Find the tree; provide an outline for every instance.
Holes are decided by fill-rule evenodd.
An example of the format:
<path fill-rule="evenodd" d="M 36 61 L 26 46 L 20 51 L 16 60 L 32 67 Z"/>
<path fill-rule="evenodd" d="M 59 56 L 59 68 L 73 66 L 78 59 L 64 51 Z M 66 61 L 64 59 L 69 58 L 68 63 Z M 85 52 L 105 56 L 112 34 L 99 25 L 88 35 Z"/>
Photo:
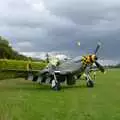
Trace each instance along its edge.
<path fill-rule="evenodd" d="M 27 57 L 18 53 L 17 51 L 13 50 L 13 49 L 9 44 L 8 40 L 7 40 L 1 36 L 0 37 L 0 59 L 4 58 L 11 59 L 23 60 L 27 60 Z"/>

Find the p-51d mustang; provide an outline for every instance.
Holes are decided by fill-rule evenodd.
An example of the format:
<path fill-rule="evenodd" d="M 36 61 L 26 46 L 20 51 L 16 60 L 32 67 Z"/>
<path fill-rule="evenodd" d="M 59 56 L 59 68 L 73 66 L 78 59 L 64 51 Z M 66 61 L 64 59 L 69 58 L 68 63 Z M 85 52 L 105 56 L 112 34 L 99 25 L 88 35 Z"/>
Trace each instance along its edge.
<path fill-rule="evenodd" d="M 33 81 L 34 81 L 38 82 L 42 84 L 42 83 L 46 83 L 46 82 L 51 84 L 52 89 L 56 90 L 60 90 L 61 87 L 60 86 L 61 83 L 66 81 L 67 83 L 67 85 L 72 85 L 76 83 L 76 79 L 77 81 L 81 76 L 82 75 L 85 73 L 86 75 L 86 81 L 87 87 L 93 87 L 94 85 L 94 83 L 90 75 L 90 72 L 91 68 L 95 62 L 96 67 L 102 72 L 104 72 L 105 71 L 103 66 L 101 65 L 97 62 L 98 58 L 97 55 L 96 55 L 100 47 L 100 44 L 97 44 L 97 46 L 93 54 L 88 55 L 81 57 L 83 58 L 68 60 L 63 62 L 57 66 L 57 65 L 50 64 L 44 69 L 40 71 L 37 75 L 33 76 L 32 82 Z"/>

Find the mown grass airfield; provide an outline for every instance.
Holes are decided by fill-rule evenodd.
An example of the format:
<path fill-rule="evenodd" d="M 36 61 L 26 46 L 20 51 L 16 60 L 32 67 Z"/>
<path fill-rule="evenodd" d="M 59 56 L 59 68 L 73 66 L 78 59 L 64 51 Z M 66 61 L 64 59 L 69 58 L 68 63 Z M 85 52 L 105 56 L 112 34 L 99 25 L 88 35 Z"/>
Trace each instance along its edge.
<path fill-rule="evenodd" d="M 34 120 L 32 119 L 39 120 L 104 120 L 119 120 L 120 116 L 120 98 L 119 94 L 120 88 L 120 69 L 108 69 L 105 75 L 101 74 L 103 73 L 97 72 L 97 79 L 96 79 L 94 88 L 87 88 L 85 83 L 84 80 L 78 81 L 76 85 L 70 86 L 62 85 L 62 90 L 58 92 L 51 90 L 49 85 L 40 85 L 31 81 L 26 81 L 22 78 L 1 80 L 0 83 L 0 120 Z"/>

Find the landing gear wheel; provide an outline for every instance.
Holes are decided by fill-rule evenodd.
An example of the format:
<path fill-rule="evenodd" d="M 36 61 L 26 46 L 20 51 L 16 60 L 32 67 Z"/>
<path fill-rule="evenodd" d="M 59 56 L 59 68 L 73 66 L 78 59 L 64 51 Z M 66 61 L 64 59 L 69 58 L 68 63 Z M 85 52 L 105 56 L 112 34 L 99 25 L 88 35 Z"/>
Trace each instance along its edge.
<path fill-rule="evenodd" d="M 54 86 L 54 90 L 59 91 L 60 89 L 60 84 L 57 83 L 55 87 Z"/>
<path fill-rule="evenodd" d="M 90 79 L 87 83 L 87 87 L 94 87 L 94 82 L 91 80 Z"/>
<path fill-rule="evenodd" d="M 56 91 L 59 91 L 61 88 L 60 83 L 58 82 L 53 83 L 54 81 L 53 79 L 52 83 L 53 84 L 55 85 L 51 87 L 53 88 L 52 89 Z"/>

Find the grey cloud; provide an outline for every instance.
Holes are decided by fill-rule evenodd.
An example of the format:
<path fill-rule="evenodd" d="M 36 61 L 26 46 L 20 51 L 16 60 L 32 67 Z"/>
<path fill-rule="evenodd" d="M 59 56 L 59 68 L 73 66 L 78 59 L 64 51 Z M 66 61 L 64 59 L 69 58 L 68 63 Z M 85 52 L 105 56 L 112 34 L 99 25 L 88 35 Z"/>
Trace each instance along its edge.
<path fill-rule="evenodd" d="M 8 38 L 12 44 L 18 51 L 23 52 L 36 52 L 60 51 L 71 54 L 74 56 L 84 54 L 93 51 L 98 40 L 101 40 L 103 44 L 102 48 L 100 52 L 100 56 L 111 59 L 120 59 L 119 51 L 120 37 L 119 31 L 120 33 L 120 26 L 119 22 L 120 18 L 119 16 L 120 8 L 120 2 L 116 0 L 90 0 L 92 1 L 87 0 L 81 1 L 83 0 L 43 0 L 45 1 L 39 0 L 23 0 L 19 1 L 11 0 L 1 1 L 0 10 L 1 15 L 0 18 L 0 23 L 1 27 L 0 30 L 0 34 Z M 22 46 L 21 42 L 29 42 L 32 46 Z M 76 41 L 80 40 L 81 44 L 80 48 L 77 48 Z"/>
<path fill-rule="evenodd" d="M 107 17 L 106 15 L 108 14 L 108 10 L 106 10 L 110 7 L 106 7 L 105 3 L 103 3 L 100 1 L 93 0 L 89 1 L 87 0 L 83 1 L 79 0 L 81 1 L 76 0 L 72 1 L 74 0 L 65 0 L 67 1 L 60 0 L 62 1 L 58 0 L 60 1 L 55 1 L 50 4 L 47 4 L 48 0 L 47 2 L 46 0 L 46 4 L 48 5 L 48 8 L 55 14 L 59 16 L 64 16 L 68 18 L 73 20 L 75 23 L 85 25 L 91 25 L 99 22 L 100 19 L 103 19 L 112 20 L 105 17 Z"/>

